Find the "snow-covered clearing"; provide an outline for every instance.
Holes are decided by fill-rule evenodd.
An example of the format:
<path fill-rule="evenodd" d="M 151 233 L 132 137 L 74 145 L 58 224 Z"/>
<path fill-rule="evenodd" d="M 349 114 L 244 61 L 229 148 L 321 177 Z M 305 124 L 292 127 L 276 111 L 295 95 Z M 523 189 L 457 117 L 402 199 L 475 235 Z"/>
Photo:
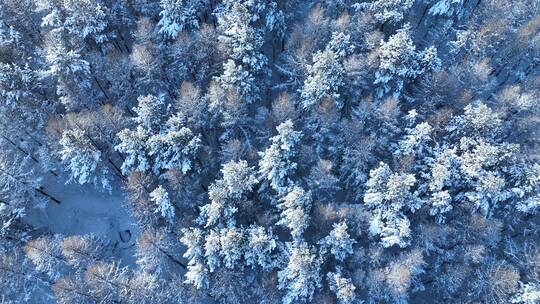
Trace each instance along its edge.
<path fill-rule="evenodd" d="M 65 177 L 52 177 L 44 182 L 43 188 L 46 192 L 60 201 L 60 205 L 51 201 L 43 208 L 37 208 L 28 211 L 27 223 L 39 230 L 44 230 L 54 234 L 73 235 L 93 234 L 101 237 L 110 242 L 113 249 L 113 254 L 121 259 L 124 264 L 131 264 L 133 260 L 133 248 L 139 229 L 123 205 L 124 198 L 120 185 L 114 185 L 112 193 L 100 192 L 90 185 L 64 184 Z"/>

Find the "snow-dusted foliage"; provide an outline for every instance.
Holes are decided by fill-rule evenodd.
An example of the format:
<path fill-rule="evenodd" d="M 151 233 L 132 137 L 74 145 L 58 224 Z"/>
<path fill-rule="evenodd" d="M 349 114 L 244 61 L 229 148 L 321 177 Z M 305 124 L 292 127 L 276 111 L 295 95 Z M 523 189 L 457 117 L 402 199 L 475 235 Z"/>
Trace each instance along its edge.
<path fill-rule="evenodd" d="M 234 225 L 236 219 L 232 216 L 239 210 L 237 204 L 241 203 L 245 195 L 252 190 L 257 182 L 253 167 L 249 167 L 246 161 L 242 160 L 237 162 L 231 161 L 223 166 L 221 170 L 223 178 L 216 181 L 209 187 L 208 194 L 210 202 L 200 208 L 200 215 L 198 221 L 206 227 L 212 226 L 219 222 L 225 223 L 229 226 Z"/>
<path fill-rule="evenodd" d="M 89 183 L 107 190 L 111 190 L 109 170 L 104 164 L 101 151 L 94 145 L 84 131 L 75 129 L 73 130 L 64 131 L 60 140 L 61 149 L 59 150 L 61 160 L 69 171 L 71 176 L 70 181 L 74 181 L 82 185 Z"/>
<path fill-rule="evenodd" d="M 294 172 L 297 166 L 293 159 L 297 154 L 298 146 L 302 137 L 302 132 L 294 130 L 293 122 L 289 120 L 280 124 L 277 128 L 278 134 L 270 139 L 272 144 L 263 152 L 259 152 L 261 159 L 259 162 L 259 174 L 269 183 L 271 188 L 281 194 L 285 193 L 292 184 L 291 176 Z"/>
<path fill-rule="evenodd" d="M 261 50 L 264 42 L 263 31 L 251 24 L 259 19 L 265 4 L 255 4 L 250 1 L 240 1 L 236 2 L 226 1 L 217 12 L 219 36 L 219 40 L 225 47 L 230 58 L 223 66 L 223 74 L 217 78 L 217 79 L 225 89 L 231 90 L 235 90 L 249 103 L 259 100 L 259 86 L 256 82 L 255 75 L 261 72 L 264 67 L 267 63 L 267 59 Z"/>
<path fill-rule="evenodd" d="M 335 33 L 324 51 L 320 51 L 313 55 L 313 64 L 307 67 L 307 76 L 303 86 L 300 92 L 303 108 L 309 108 L 319 102 L 322 98 L 327 97 L 333 99 L 339 108 L 343 106 L 341 91 L 344 84 L 344 76 L 345 70 L 342 63 L 345 57 L 352 53 L 353 48 L 350 42 L 350 36 L 342 33 Z"/>
<path fill-rule="evenodd" d="M 464 0 L 439 0 L 429 9 L 429 13 L 436 16 L 442 16 L 451 17 L 455 15 L 459 15 L 464 4 Z"/>
<path fill-rule="evenodd" d="M 138 104 L 133 110 L 137 116 L 133 118 L 134 123 L 135 122 L 145 130 L 148 132 L 158 131 L 165 115 L 165 106 L 166 107 L 163 94 L 159 96 L 149 95 L 145 96 L 140 96 L 137 100 Z"/>
<path fill-rule="evenodd" d="M 27 66 L 24 67 L 20 67 L 16 65 L 11 65 L 3 63 L 0 63 L 0 97 L 2 97 L 3 101 L 0 105 L 0 107 L 15 107 L 20 104 L 20 102 L 31 94 L 29 90 L 35 77 L 32 72 Z"/>
<path fill-rule="evenodd" d="M 439 68 L 441 63 L 437 55 L 437 51 L 435 47 L 430 47 L 418 52 L 411 36 L 411 27 L 408 23 L 401 28 L 395 34 L 389 37 L 387 41 L 382 41 L 379 51 L 379 68 L 375 75 L 375 84 L 381 86 L 378 90 L 378 96 L 381 97 L 387 93 L 391 93 L 395 96 L 399 96 L 406 82 L 411 81 L 424 74 Z"/>
<path fill-rule="evenodd" d="M 355 4 L 355 7 L 359 9 L 364 9 L 369 11 L 374 14 L 376 20 L 381 23 L 397 23 L 401 22 L 404 18 L 406 14 L 412 6 L 414 2 L 413 0 L 377 0 L 371 2 L 365 3 Z"/>
<path fill-rule="evenodd" d="M 174 207 L 171 203 L 169 197 L 168 192 L 160 185 L 149 194 L 152 201 L 155 205 L 155 213 L 157 213 L 169 223 L 173 223 L 175 215 L 175 211 Z"/>
<path fill-rule="evenodd" d="M 316 289 L 321 286 L 321 280 L 320 270 L 322 262 L 321 258 L 317 254 L 314 247 L 309 245 L 305 241 L 288 247 L 288 261 L 286 267 L 278 272 L 279 288 L 286 291 L 283 300 L 283 304 L 298 303 L 303 303 L 310 302 L 313 298 Z"/>
<path fill-rule="evenodd" d="M 198 228 L 187 228 L 182 230 L 182 236 L 180 240 L 187 248 L 187 249 L 183 255 L 188 260 L 187 271 L 185 277 L 185 282 L 193 285 L 198 289 L 200 289 L 208 287 L 208 269 L 203 265 L 204 249 L 204 238 L 203 231 Z"/>
<path fill-rule="evenodd" d="M 263 227 L 257 226 L 250 226 L 246 231 L 246 249 L 244 253 L 244 257 L 248 266 L 253 266 L 251 267 L 260 266 L 264 270 L 269 270 L 276 266 L 276 264 L 272 256 L 277 247 L 277 242 L 271 231 L 266 231 Z"/>
<path fill-rule="evenodd" d="M 83 40 L 90 36 L 95 42 L 100 43 L 104 42 L 107 38 L 105 31 L 108 24 L 108 20 L 107 10 L 102 1 L 78 0 L 62 0 L 58 1 L 50 0 L 42 0 L 40 3 L 46 11 L 41 24 L 44 27 L 52 27 L 53 31 L 61 35 L 69 35 L 77 38 Z"/>
<path fill-rule="evenodd" d="M 45 74 L 54 78 L 57 80 L 56 93 L 60 98 L 60 102 L 69 108 L 77 108 L 82 102 L 74 99 L 77 97 L 77 91 L 82 90 L 89 89 L 91 85 L 90 84 L 91 74 L 89 62 L 81 58 L 80 54 L 74 50 L 69 50 L 61 45 L 54 45 L 46 48 L 45 58 L 49 66 L 49 67 Z"/>
<path fill-rule="evenodd" d="M 335 295 L 339 303 L 344 304 L 354 303 L 356 296 L 355 292 L 356 288 L 353 283 L 352 285 L 351 279 L 346 278 L 342 276 L 340 272 L 331 272 L 327 274 L 327 278 L 330 289 Z"/>
<path fill-rule="evenodd" d="M 280 221 L 276 224 L 282 225 L 288 228 L 292 236 L 295 241 L 301 241 L 303 233 L 308 227 L 310 219 L 309 215 L 312 205 L 312 201 L 311 192 L 307 192 L 295 185 L 283 198 L 278 206 L 281 211 Z"/>
<path fill-rule="evenodd" d="M 339 261 L 343 261 L 345 258 L 353 253 L 353 246 L 356 241 L 352 239 L 347 230 L 348 228 L 346 222 L 342 222 L 334 224 L 330 234 L 318 242 L 323 249 L 327 250 Z"/>
<path fill-rule="evenodd" d="M 122 166 L 122 171 L 126 174 L 132 171 L 139 171 L 144 172 L 150 169 L 156 174 L 160 174 L 163 170 L 178 170 L 184 174 L 192 170 L 199 153 L 201 144 L 200 136 L 195 134 L 190 128 L 186 127 L 185 117 L 180 113 L 171 116 L 165 120 L 167 109 L 163 96 L 146 95 L 138 98 L 138 106 L 132 110 L 138 115 L 132 119 L 137 124 L 135 129 L 124 129 L 117 135 L 121 142 L 114 148 L 118 151 L 127 155 Z"/>
<path fill-rule="evenodd" d="M 180 32 L 187 28 L 198 28 L 200 25 L 199 15 L 202 8 L 207 4 L 207 0 L 161 0 L 160 3 L 161 10 L 159 14 L 161 18 L 158 23 L 159 28 L 159 32 L 168 37 L 175 38 L 178 34 Z"/>
<path fill-rule="evenodd" d="M 117 304 L 312 303 L 539 303 L 540 209 L 540 65 L 540 0 L 81 0 L 0 0 L 0 303 Z"/>
<path fill-rule="evenodd" d="M 118 135 L 120 143 L 115 148 L 116 150 L 127 155 L 123 163 L 122 168 L 123 173 L 126 174 L 133 170 L 143 172 L 147 171 L 150 167 L 149 161 L 146 148 L 146 143 L 149 137 L 147 132 L 139 125 L 135 130 L 123 129 Z"/>
<path fill-rule="evenodd" d="M 520 282 L 520 289 L 517 294 L 512 300 L 511 303 L 516 303 L 531 304 L 538 303 L 540 300 L 540 284 L 536 283 L 528 283 L 524 284 Z"/>
<path fill-rule="evenodd" d="M 406 174 L 394 173 L 387 164 L 381 163 L 378 168 L 371 170 L 369 175 L 370 177 L 366 184 L 367 189 L 364 198 L 365 205 L 370 209 L 372 216 L 369 229 L 370 235 L 375 235 L 380 237 L 381 243 L 384 247 L 390 247 L 397 244 L 401 247 L 407 247 L 410 243 L 410 222 L 407 216 L 408 211 L 413 213 L 421 207 L 421 202 L 414 192 L 411 191 L 416 182 L 416 178 L 411 174 Z"/>
<path fill-rule="evenodd" d="M 184 126 L 183 118 L 177 115 L 171 117 L 166 123 L 165 130 L 159 134 L 153 135 L 148 139 L 148 143 L 149 155 L 154 157 L 153 171 L 157 173 L 163 170 L 177 169 L 184 173 L 186 173 L 192 169 L 194 160 L 197 156 L 200 148 L 200 144 L 201 140 L 199 136 L 193 134 L 192 130 Z"/>

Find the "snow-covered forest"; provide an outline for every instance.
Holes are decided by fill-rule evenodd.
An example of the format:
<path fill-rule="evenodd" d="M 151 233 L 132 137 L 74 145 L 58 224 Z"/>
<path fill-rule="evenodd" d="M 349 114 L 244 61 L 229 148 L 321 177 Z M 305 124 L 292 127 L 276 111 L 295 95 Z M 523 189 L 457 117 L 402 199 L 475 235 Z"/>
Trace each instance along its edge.
<path fill-rule="evenodd" d="M 540 303 L 540 0 L 0 0 L 0 303 L 116 304 L 191 303 L 316 303 L 320 304 L 421 303 Z"/>

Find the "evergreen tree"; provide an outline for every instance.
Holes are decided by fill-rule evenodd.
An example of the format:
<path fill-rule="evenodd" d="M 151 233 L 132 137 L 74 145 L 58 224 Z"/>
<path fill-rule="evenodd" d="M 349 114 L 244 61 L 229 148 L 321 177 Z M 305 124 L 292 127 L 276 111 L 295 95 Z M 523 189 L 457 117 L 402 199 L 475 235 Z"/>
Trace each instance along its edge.
<path fill-rule="evenodd" d="M 288 120 L 277 127 L 278 134 L 270 139 L 272 144 L 263 152 L 259 152 L 261 159 L 259 162 L 259 173 L 263 179 L 267 180 L 271 188 L 280 194 L 284 194 L 291 185 L 292 185 L 291 176 L 298 165 L 291 159 L 297 155 L 297 148 L 303 133 L 299 131 L 294 131 L 292 121 Z"/>
<path fill-rule="evenodd" d="M 209 187 L 208 194 L 211 203 L 205 205 L 200 208 L 200 214 L 198 222 L 208 227 L 220 223 L 224 223 L 228 226 L 233 226 L 236 221 L 233 216 L 238 210 L 237 204 L 241 202 L 247 193 L 252 190 L 257 181 L 254 174 L 254 168 L 248 166 L 246 161 L 241 160 L 237 162 L 231 161 L 224 165 L 221 171 L 223 178 L 215 182 Z"/>
<path fill-rule="evenodd" d="M 172 224 L 174 221 L 175 215 L 175 211 L 174 207 L 171 203 L 167 191 L 160 185 L 149 194 L 152 201 L 156 206 L 154 213 L 158 214 L 168 222 Z"/>
<path fill-rule="evenodd" d="M 327 278 L 329 283 L 330 289 L 336 296 L 340 304 L 354 303 L 354 300 L 357 298 L 355 293 L 356 287 L 352 284 L 351 279 L 348 279 L 342 276 L 340 272 L 337 272 L 331 272 L 327 274 Z"/>
<path fill-rule="evenodd" d="M 321 287 L 321 283 L 320 270 L 322 262 L 321 258 L 316 255 L 315 248 L 304 242 L 289 246 L 289 255 L 287 265 L 284 269 L 278 272 L 278 285 L 279 289 L 285 290 L 285 294 L 283 298 L 283 303 L 287 304 L 294 303 L 303 303 L 311 301 L 316 290 Z"/>
<path fill-rule="evenodd" d="M 78 0 L 62 0 L 58 1 L 52 0 L 43 0 L 43 6 L 46 10 L 46 14 L 42 20 L 42 26 L 51 28 L 54 33 L 67 36 L 64 38 L 74 37 L 83 41 L 88 37 L 92 38 L 95 42 L 100 43 L 104 42 L 107 38 L 105 31 L 108 25 L 108 20 L 107 9 L 101 1 Z"/>
<path fill-rule="evenodd" d="M 353 250 L 352 245 L 357 242 L 352 239 L 347 231 L 347 224 L 348 223 L 344 222 L 333 224 L 333 228 L 329 235 L 318 242 L 324 250 L 329 250 L 332 255 L 339 261 L 343 261 L 347 256 L 353 254 Z"/>
<path fill-rule="evenodd" d="M 365 9 L 373 13 L 376 20 L 381 23 L 386 23 L 386 22 L 394 24 L 401 22 L 404 18 L 406 14 L 412 6 L 414 2 L 413 0 L 377 0 L 372 2 L 367 3 L 355 4 L 355 8 L 356 7 L 360 9 Z"/>
<path fill-rule="evenodd" d="M 193 163 L 199 152 L 201 140 L 199 136 L 193 134 L 191 130 L 184 126 L 183 119 L 178 115 L 170 117 L 166 124 L 165 130 L 161 133 L 151 136 L 148 140 L 148 154 L 154 158 L 153 172 L 157 174 L 162 170 L 176 169 L 185 174 L 193 168 Z"/>
<path fill-rule="evenodd" d="M 159 14 L 161 18 L 157 24 L 160 28 L 159 32 L 170 38 L 175 38 L 178 34 L 180 32 L 187 28 L 197 28 L 201 25 L 198 17 L 202 9 L 207 4 L 207 0 L 161 0 L 160 3 L 161 10 Z"/>
<path fill-rule="evenodd" d="M 146 145 L 149 135 L 140 125 L 135 130 L 125 129 L 118 133 L 119 144 L 115 146 L 115 150 L 126 155 L 126 157 L 121 168 L 123 173 L 127 174 L 132 171 L 146 172 L 151 167 Z"/>
<path fill-rule="evenodd" d="M 307 67 L 307 76 L 303 86 L 300 92 L 304 108 L 310 108 L 324 97 L 328 97 L 334 100 L 340 109 L 343 105 L 342 88 L 344 84 L 344 78 L 345 70 L 343 65 L 343 61 L 347 55 L 352 53 L 353 48 L 350 42 L 350 36 L 342 33 L 335 33 L 324 51 L 317 52 L 313 57 L 313 64 Z"/>
<path fill-rule="evenodd" d="M 253 267 L 258 266 L 262 267 L 263 270 L 268 271 L 276 266 L 276 262 L 273 256 L 277 248 L 277 242 L 271 231 L 268 231 L 262 227 L 251 225 L 246 231 L 246 250 L 244 253 L 244 257 L 247 265 Z"/>
<path fill-rule="evenodd" d="M 62 161 L 66 166 L 70 172 L 71 177 L 70 180 L 74 180 L 81 185 L 91 183 L 106 190 L 111 190 L 109 169 L 103 165 L 102 154 L 97 147 L 96 148 L 83 131 L 75 129 L 73 130 L 64 131 L 60 140 L 61 149 L 59 152 Z"/>
<path fill-rule="evenodd" d="M 296 242 L 303 240 L 303 233 L 309 225 L 310 218 L 309 215 L 312 205 L 311 192 L 307 192 L 297 186 L 293 186 L 286 196 L 284 196 L 281 202 L 278 206 L 281 211 L 281 219 L 276 223 L 285 226 L 289 229 L 293 238 Z"/>
<path fill-rule="evenodd" d="M 388 165 L 381 163 L 378 168 L 370 171 L 370 177 L 366 184 L 367 189 L 364 198 L 364 202 L 371 211 L 372 217 L 369 231 L 371 235 L 377 235 L 381 237 L 381 242 L 384 247 L 390 247 L 396 244 L 402 247 L 408 246 L 410 242 L 410 222 L 406 215 L 406 211 L 414 213 L 421 205 L 421 200 L 411 190 L 412 186 L 416 183 L 416 178 L 411 174 L 405 174 L 393 173 Z"/>
<path fill-rule="evenodd" d="M 421 75 L 439 68 L 441 63 L 437 56 L 437 51 L 435 47 L 431 47 L 421 51 L 417 51 L 411 36 L 411 27 L 407 23 L 386 41 L 382 41 L 379 51 L 379 59 L 380 61 L 379 68 L 375 75 L 375 84 L 380 86 L 377 96 L 381 97 L 385 94 L 390 92 L 395 96 L 399 96 L 406 82 L 414 80 Z"/>

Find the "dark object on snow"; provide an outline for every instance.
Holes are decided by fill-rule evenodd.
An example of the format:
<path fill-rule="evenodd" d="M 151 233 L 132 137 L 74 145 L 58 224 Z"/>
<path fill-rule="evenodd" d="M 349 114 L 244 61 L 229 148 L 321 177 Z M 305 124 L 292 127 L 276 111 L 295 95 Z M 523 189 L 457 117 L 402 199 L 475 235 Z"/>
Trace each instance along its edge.
<path fill-rule="evenodd" d="M 130 241 L 132 235 L 130 231 L 131 230 L 123 230 L 125 231 L 120 231 L 119 234 L 121 241 L 125 243 Z"/>

